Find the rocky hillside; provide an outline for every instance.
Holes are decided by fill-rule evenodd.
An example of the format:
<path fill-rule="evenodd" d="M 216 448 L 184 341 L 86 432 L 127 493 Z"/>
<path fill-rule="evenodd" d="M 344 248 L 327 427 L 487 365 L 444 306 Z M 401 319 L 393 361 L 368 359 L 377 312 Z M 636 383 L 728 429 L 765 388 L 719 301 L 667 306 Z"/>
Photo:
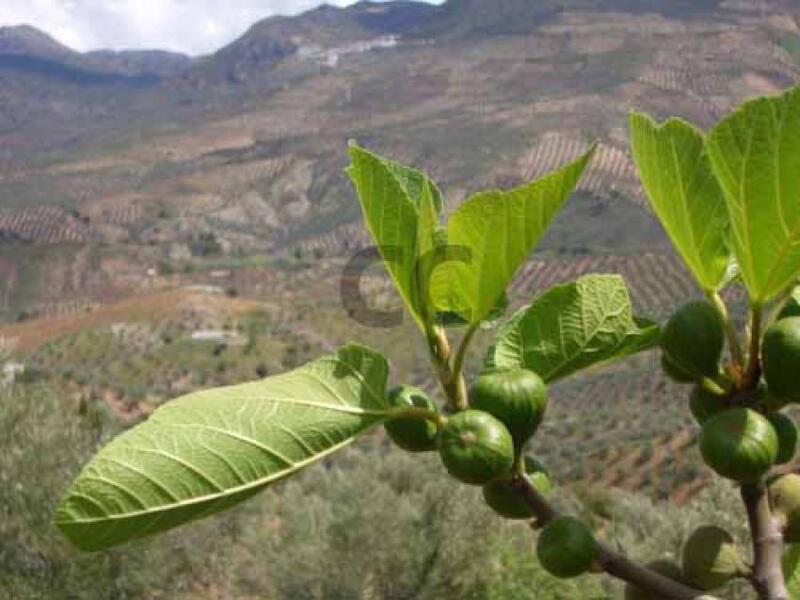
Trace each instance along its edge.
<path fill-rule="evenodd" d="M 705 127 L 745 96 L 781 90 L 800 76 L 800 13 L 789 0 L 759 3 L 736 0 L 697 2 L 601 0 L 546 2 L 451 0 L 441 6 L 410 2 L 362 3 L 343 10 L 324 6 L 300 16 L 267 18 L 216 54 L 194 60 L 165 53 L 76 53 L 29 27 L 1 30 L 0 47 L 0 237 L 17 246 L 0 249 L 12 261 L 31 252 L 54 253 L 51 263 L 19 260 L 6 319 L 44 295 L 90 302 L 132 293 L 146 270 L 162 263 L 166 269 L 214 256 L 245 257 L 344 256 L 368 241 L 361 230 L 359 210 L 343 172 L 350 138 L 428 170 L 443 184 L 449 207 L 479 187 L 511 185 L 557 167 L 597 139 L 601 150 L 581 188 L 586 200 L 573 205 L 544 247 L 560 256 L 670 251 L 644 204 L 627 148 L 626 115 L 634 107 L 662 116 L 679 114 Z M 65 290 L 40 281 L 73 260 L 77 279 Z"/>

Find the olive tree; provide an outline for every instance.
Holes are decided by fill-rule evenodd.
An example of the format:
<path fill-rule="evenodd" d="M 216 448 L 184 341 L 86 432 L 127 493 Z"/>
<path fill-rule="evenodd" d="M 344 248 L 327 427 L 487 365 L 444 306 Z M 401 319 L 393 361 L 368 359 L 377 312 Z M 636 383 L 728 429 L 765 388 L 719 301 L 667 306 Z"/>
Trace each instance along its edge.
<path fill-rule="evenodd" d="M 485 500 L 501 517 L 529 521 L 537 537 L 536 554 L 541 566 L 554 577 L 569 578 L 594 570 L 625 581 L 628 598 L 703 598 L 734 579 L 747 580 L 762 599 L 783 600 L 800 593 L 796 572 L 800 551 L 790 544 L 800 541 L 800 477 L 775 467 L 793 461 L 798 430 L 782 409 L 800 399 L 800 298 L 793 290 L 800 276 L 800 87 L 777 97 L 754 99 L 720 121 L 708 134 L 677 118 L 658 124 L 643 114 L 630 115 L 632 150 L 650 204 L 705 297 L 679 308 L 663 327 L 635 315 L 624 280 L 615 274 L 591 274 L 545 291 L 503 321 L 509 284 L 571 194 L 591 160 L 594 148 L 563 168 L 511 190 L 478 192 L 444 218 L 442 192 L 428 176 L 351 143 L 349 173 L 386 269 L 427 344 L 432 375 L 440 391 L 441 403 L 411 385 L 389 386 L 389 365 L 378 351 L 355 343 L 292 371 L 258 381 L 193 393 L 163 405 L 145 422 L 117 437 L 93 458 L 61 501 L 55 524 L 80 550 L 96 551 L 166 530 L 226 509 L 332 453 L 382 423 L 395 444 L 411 452 L 435 452 L 455 482 L 482 487 Z M 698 422 L 700 451 L 709 468 L 739 487 L 748 518 L 753 561 L 746 561 L 729 532 L 711 524 L 696 529 L 683 548 L 681 563 L 638 563 L 607 545 L 582 519 L 561 512 L 550 497 L 551 473 L 525 449 L 547 412 L 548 386 L 571 375 L 660 346 L 665 373 L 690 387 L 688 406 Z M 477 330 L 493 324 L 498 328 L 478 374 L 465 373 L 466 359 Z M 732 318 L 721 291 L 733 284 L 746 288 L 749 313 L 743 326 Z"/>

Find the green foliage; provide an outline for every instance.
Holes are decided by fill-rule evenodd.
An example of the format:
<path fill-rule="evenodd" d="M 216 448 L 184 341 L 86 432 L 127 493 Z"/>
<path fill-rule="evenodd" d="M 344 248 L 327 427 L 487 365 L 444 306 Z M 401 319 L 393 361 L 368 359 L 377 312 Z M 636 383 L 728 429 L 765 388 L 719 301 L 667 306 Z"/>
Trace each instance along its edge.
<path fill-rule="evenodd" d="M 386 418 L 389 408 L 385 395 L 387 367 L 384 357 L 366 348 L 352 345 L 293 372 L 252 383 L 191 394 L 161 407 L 148 421 L 119 437 L 103 449 L 87 466 L 61 503 L 55 522 L 74 544 L 85 550 L 96 550 L 165 530 L 224 509 L 252 496 L 265 486 L 300 469 L 351 442 L 358 434 Z"/>
<path fill-rule="evenodd" d="M 356 188 L 364 214 L 365 221 L 384 258 L 386 268 L 393 280 L 401 296 L 420 327 L 424 330 L 433 318 L 434 312 L 429 302 L 430 296 L 427 291 L 429 273 L 422 270 L 422 257 L 429 255 L 437 245 L 439 212 L 441 208 L 441 195 L 431 181 L 420 173 L 386 160 L 351 143 L 350 149 L 351 163 L 348 173 Z"/>
<path fill-rule="evenodd" d="M 507 192 L 491 191 L 480 193 L 461 204 L 451 215 L 447 227 L 447 244 L 453 247 L 466 249 L 467 253 L 463 260 L 446 261 L 434 270 L 431 285 L 431 292 L 439 309 L 455 312 L 473 324 L 480 323 L 492 310 L 505 291 L 519 268 L 527 258 L 575 187 L 594 152 L 593 148 L 580 158 L 560 170 Z"/>
<path fill-rule="evenodd" d="M 0 589 L 4 598 L 24 600 L 95 600 L 99 598 L 126 598 L 137 600 L 180 597 L 211 581 L 223 581 L 232 561 L 229 553 L 209 551 L 208 539 L 221 547 L 229 549 L 234 531 L 230 517 L 205 522 L 190 530 L 181 531 L 181 537 L 167 535 L 155 541 L 97 555 L 82 555 L 75 552 L 52 525 L 52 517 L 58 497 L 64 486 L 101 443 L 120 430 L 105 405 L 91 403 L 82 416 L 76 406 L 55 389 L 38 383 L 0 391 L 0 545 Z"/>
<path fill-rule="evenodd" d="M 358 445 L 346 450 L 329 468 L 315 467 L 265 493 L 265 523 L 277 523 L 265 534 L 263 528 L 247 527 L 243 543 L 247 560 L 235 570 L 233 594 L 289 600 L 319 600 L 361 598 L 377 598 L 381 600 L 440 600 L 445 597 L 472 600 L 573 600 L 577 598 L 609 598 L 601 578 L 588 576 L 568 581 L 555 580 L 543 570 L 531 552 L 531 530 L 499 518 L 484 506 L 480 493 L 472 486 L 454 486 L 452 480 L 441 475 L 441 467 L 432 455 L 413 455 L 394 450 Z"/>
<path fill-rule="evenodd" d="M 795 88 L 779 96 L 760 98 L 748 102 L 713 128 L 708 137 L 707 149 L 715 173 L 725 195 L 732 232 L 732 245 L 751 299 L 755 303 L 760 304 L 771 299 L 796 280 L 800 271 L 800 138 L 795 134 L 800 126 L 800 88 Z"/>
<path fill-rule="evenodd" d="M 634 317 L 629 295 L 623 279 L 615 275 L 587 275 L 567 284 L 554 287 L 537 297 L 531 305 L 521 309 L 501 328 L 486 358 L 487 365 L 504 368 L 522 367 L 535 371 L 548 383 L 595 365 L 608 363 L 654 346 L 658 339 L 658 327 L 654 324 Z"/>
<path fill-rule="evenodd" d="M 708 291 L 716 291 L 724 281 L 730 260 L 730 252 L 727 247 L 728 221 L 722 191 L 713 173 L 706 151 L 703 133 L 681 119 L 670 119 L 659 126 L 649 116 L 633 113 L 630 118 L 632 152 L 651 205 L 675 247 L 701 287 Z"/>

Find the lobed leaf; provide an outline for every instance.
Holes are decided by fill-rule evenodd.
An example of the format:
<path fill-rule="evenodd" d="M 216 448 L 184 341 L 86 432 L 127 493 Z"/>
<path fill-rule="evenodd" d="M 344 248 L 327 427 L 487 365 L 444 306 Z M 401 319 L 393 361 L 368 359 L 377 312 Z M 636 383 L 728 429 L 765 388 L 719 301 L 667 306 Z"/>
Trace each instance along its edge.
<path fill-rule="evenodd" d="M 218 512 L 247 499 L 271 483 L 292 474 L 353 441 L 361 433 L 385 419 L 389 408 L 385 392 L 388 373 L 387 362 L 380 354 L 362 346 L 352 345 L 291 372 L 250 383 L 193 393 L 172 401 L 155 411 L 147 421 L 114 439 L 91 460 L 65 495 L 57 511 L 56 523 L 65 536 L 80 549 L 92 552 L 162 531 Z"/>
<path fill-rule="evenodd" d="M 776 97 L 755 99 L 744 104 L 740 109 L 717 124 L 708 135 L 707 147 L 713 169 L 723 189 L 731 225 L 731 240 L 751 301 L 760 304 L 773 298 L 800 276 L 800 134 L 800 86 Z"/>
<path fill-rule="evenodd" d="M 716 291 L 724 284 L 731 256 L 727 241 L 729 225 L 724 196 L 714 174 L 706 151 L 703 133 L 685 121 L 673 117 L 660 126 L 647 115 L 633 113 L 630 117 L 630 127 L 633 155 L 650 204 L 679 254 L 703 290 L 709 292 Z"/>
<path fill-rule="evenodd" d="M 519 268 L 525 261 L 577 184 L 594 151 L 594 146 L 584 155 L 561 169 L 532 182 L 509 191 L 488 191 L 473 196 L 456 209 L 450 217 L 447 229 L 447 241 L 451 247 L 467 249 L 467 256 L 461 260 L 452 260 L 438 265 L 432 273 L 431 289 L 434 303 L 440 312 L 455 312 L 472 324 L 481 323 L 494 308 Z"/>
<path fill-rule="evenodd" d="M 658 342 L 659 328 L 655 323 L 635 318 L 625 281 L 619 275 L 587 275 L 567 284 L 556 286 L 544 292 L 528 306 L 521 309 L 501 328 L 486 358 L 487 367 L 513 368 L 520 367 L 535 371 L 547 382 L 558 380 L 587 367 L 611 362 L 655 346 Z"/>

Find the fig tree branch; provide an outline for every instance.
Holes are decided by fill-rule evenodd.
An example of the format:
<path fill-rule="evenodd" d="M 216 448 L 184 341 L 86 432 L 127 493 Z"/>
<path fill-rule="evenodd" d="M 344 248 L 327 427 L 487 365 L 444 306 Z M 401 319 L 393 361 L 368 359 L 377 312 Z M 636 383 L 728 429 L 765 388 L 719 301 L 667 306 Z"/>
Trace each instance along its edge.
<path fill-rule="evenodd" d="M 763 482 L 752 484 L 742 484 L 741 495 L 747 512 L 753 546 L 754 562 L 751 579 L 753 585 L 762 600 L 790 600 L 785 583 L 782 566 L 783 538 L 778 520 L 774 518 L 771 512 L 767 491 Z"/>
<path fill-rule="evenodd" d="M 631 561 L 602 543 L 598 543 L 596 562 L 607 574 L 630 583 L 641 589 L 663 597 L 678 600 L 719 600 L 715 597 L 707 595 Z M 526 502 L 536 516 L 538 523 L 544 525 L 559 516 L 559 512 L 539 493 L 526 477 L 516 476 L 512 482 L 517 491 Z"/>

